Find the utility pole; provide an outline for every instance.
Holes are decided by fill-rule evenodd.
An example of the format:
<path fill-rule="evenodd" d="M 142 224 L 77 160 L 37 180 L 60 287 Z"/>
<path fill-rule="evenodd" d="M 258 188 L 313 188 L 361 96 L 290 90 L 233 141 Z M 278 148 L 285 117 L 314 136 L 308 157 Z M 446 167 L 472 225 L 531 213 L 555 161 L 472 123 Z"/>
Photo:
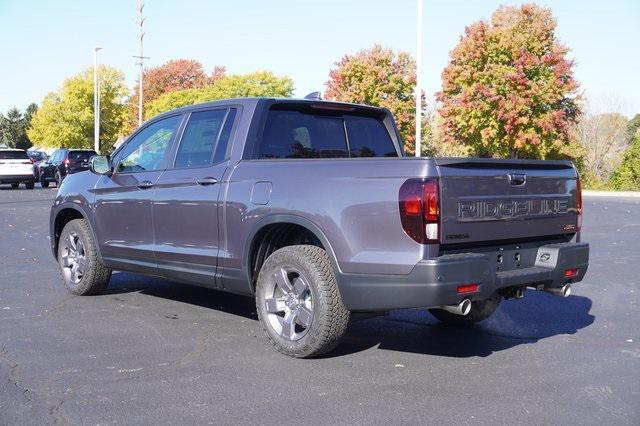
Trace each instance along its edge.
<path fill-rule="evenodd" d="M 100 97 L 98 77 L 97 62 L 97 52 L 103 48 L 99 47 L 94 47 L 93 51 L 94 61 L 93 78 L 94 76 L 94 149 L 98 154 L 100 148 L 99 143 L 100 121 Z"/>
<path fill-rule="evenodd" d="M 139 36 L 139 55 L 132 57 L 139 59 L 138 65 L 140 66 L 139 73 L 139 94 L 138 117 L 138 126 L 141 126 L 143 121 L 143 79 L 144 59 L 149 59 L 149 57 L 145 57 L 143 47 L 143 41 L 145 33 L 144 34 L 143 26 L 145 19 L 143 16 L 144 2 L 143 0 L 138 0 L 137 8 L 138 12 L 138 16 Z"/>
<path fill-rule="evenodd" d="M 417 41 L 416 64 L 416 76 L 415 99 L 416 128 L 415 139 L 415 157 L 421 157 L 421 127 L 422 101 L 421 97 L 422 93 L 422 54 L 423 32 L 423 0 L 417 0 Z"/>

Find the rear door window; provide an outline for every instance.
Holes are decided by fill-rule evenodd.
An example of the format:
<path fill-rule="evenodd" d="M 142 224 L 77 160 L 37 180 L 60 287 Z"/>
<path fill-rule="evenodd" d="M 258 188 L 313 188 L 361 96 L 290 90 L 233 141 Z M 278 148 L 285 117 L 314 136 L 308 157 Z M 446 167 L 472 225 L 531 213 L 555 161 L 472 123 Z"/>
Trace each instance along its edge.
<path fill-rule="evenodd" d="M 202 111 L 192 113 L 186 126 L 177 152 L 174 167 L 179 168 L 203 167 L 211 165 L 216 147 L 228 109 L 218 109 L 216 110 Z"/>

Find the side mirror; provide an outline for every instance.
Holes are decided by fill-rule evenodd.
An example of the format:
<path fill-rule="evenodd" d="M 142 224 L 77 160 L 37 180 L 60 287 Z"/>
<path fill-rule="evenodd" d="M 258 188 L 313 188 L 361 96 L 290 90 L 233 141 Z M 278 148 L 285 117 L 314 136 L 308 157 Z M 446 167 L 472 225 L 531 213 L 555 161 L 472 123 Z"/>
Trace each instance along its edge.
<path fill-rule="evenodd" d="M 112 175 L 112 168 L 108 157 L 96 155 L 96 156 L 91 157 L 90 162 L 90 171 L 95 174 L 102 175 Z"/>

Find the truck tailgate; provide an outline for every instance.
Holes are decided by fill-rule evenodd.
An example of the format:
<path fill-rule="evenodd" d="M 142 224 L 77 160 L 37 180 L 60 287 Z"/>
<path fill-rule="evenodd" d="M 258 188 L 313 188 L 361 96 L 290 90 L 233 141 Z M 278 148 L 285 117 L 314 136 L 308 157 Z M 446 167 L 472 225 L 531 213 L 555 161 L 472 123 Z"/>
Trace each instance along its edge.
<path fill-rule="evenodd" d="M 491 159 L 437 159 L 436 164 L 439 172 L 441 196 L 441 241 L 443 245 L 474 243 L 551 236 L 576 233 L 578 224 L 577 199 L 577 174 L 571 163 L 566 161 L 499 160 Z"/>

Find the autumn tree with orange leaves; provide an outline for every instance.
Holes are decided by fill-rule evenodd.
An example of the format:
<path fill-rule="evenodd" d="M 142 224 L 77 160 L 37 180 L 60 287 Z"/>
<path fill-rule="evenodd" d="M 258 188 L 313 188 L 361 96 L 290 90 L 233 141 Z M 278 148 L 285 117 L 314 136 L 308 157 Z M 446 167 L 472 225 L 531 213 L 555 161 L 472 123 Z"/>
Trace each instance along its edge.
<path fill-rule="evenodd" d="M 197 88 L 202 88 L 218 80 L 225 75 L 225 67 L 215 67 L 211 75 L 206 73 L 201 63 L 195 60 L 185 59 L 177 59 L 171 60 L 159 66 L 150 68 L 144 71 L 143 75 L 144 83 L 144 105 L 145 107 L 162 95 L 174 91 Z M 137 126 L 139 85 L 137 82 L 128 103 L 129 117 L 129 130 L 134 130 Z"/>
<path fill-rule="evenodd" d="M 396 53 L 392 50 L 376 44 L 373 48 L 360 51 L 354 54 L 345 55 L 330 72 L 330 76 L 325 94 L 327 99 L 345 102 L 364 104 L 388 108 L 394 116 L 400 133 L 403 139 L 405 151 L 410 154 L 414 154 L 415 144 L 415 102 L 414 91 L 416 83 L 416 62 L 407 52 L 400 52 Z"/>
<path fill-rule="evenodd" d="M 580 113 L 578 92 L 579 86 L 573 75 L 573 62 L 567 58 L 568 49 L 555 38 L 556 22 L 550 10 L 533 4 L 526 4 L 519 7 L 501 7 L 494 12 L 490 22 L 481 21 L 467 27 L 457 46 L 451 53 L 450 62 L 443 72 L 443 90 L 437 96 L 440 103 L 441 134 L 445 143 L 460 143 L 470 148 L 471 154 L 476 156 L 549 159 L 554 158 L 571 158 L 575 156 L 575 137 L 572 129 Z"/>

